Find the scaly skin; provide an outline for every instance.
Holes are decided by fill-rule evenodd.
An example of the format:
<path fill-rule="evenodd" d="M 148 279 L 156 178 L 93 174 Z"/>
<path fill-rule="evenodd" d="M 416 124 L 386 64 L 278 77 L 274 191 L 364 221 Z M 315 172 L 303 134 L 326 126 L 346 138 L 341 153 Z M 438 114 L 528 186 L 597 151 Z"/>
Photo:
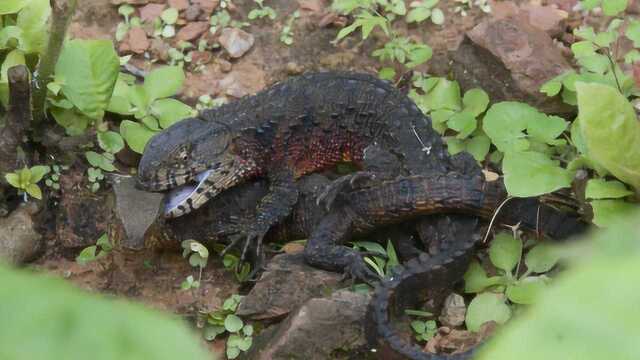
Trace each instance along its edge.
<path fill-rule="evenodd" d="M 211 170 L 201 186 L 183 203 L 167 212 L 166 217 L 177 217 L 198 208 L 208 200 L 226 190 L 255 177 L 263 177 L 269 180 L 269 191 L 258 204 L 256 218 L 246 221 L 246 243 L 256 242 L 259 255 L 262 238 L 271 227 L 285 219 L 298 199 L 297 181 L 301 176 L 328 168 L 342 161 L 349 161 L 361 167 L 366 159 L 366 149 L 374 144 L 402 159 L 403 168 L 401 175 L 425 175 L 456 170 L 456 164 L 452 162 L 440 138 L 433 130 L 430 122 L 410 99 L 386 82 L 365 74 L 328 72 L 311 74 L 289 79 L 259 93 L 213 110 L 204 111 L 199 117 L 181 121 L 152 138 L 146 148 L 139 167 L 139 186 L 150 191 L 163 191 L 193 181 L 198 174 Z M 479 174 L 481 169 L 475 164 L 474 173 Z"/>

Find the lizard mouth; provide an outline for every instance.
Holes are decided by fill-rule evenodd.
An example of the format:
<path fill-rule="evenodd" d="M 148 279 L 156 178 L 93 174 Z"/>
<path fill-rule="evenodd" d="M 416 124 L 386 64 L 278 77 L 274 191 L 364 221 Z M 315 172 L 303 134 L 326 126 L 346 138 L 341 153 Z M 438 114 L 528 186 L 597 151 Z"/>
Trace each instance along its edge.
<path fill-rule="evenodd" d="M 169 192 L 165 198 L 164 213 L 167 217 L 176 212 L 188 212 L 193 210 L 192 201 L 196 194 L 201 193 L 204 189 L 206 185 L 205 182 L 214 171 L 215 170 L 206 170 L 196 175 L 192 182 L 176 187 Z"/>

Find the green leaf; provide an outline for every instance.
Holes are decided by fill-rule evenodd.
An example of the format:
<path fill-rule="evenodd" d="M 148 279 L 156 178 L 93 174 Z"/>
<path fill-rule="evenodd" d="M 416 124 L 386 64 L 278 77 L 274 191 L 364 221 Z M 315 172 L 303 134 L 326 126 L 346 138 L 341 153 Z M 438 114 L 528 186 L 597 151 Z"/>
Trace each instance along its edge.
<path fill-rule="evenodd" d="M 514 284 L 508 286 L 505 293 L 509 300 L 518 304 L 530 304 L 534 303 L 536 299 L 546 288 L 546 282 L 544 277 L 527 277 L 518 281 Z"/>
<path fill-rule="evenodd" d="M 175 24 L 178 18 L 178 10 L 174 8 L 168 8 L 161 13 L 161 18 L 164 22 L 165 23 L 171 25 Z"/>
<path fill-rule="evenodd" d="M 252 335 L 254 330 L 252 325 L 245 325 L 242 330 L 243 334 L 246 336 L 250 336 Z"/>
<path fill-rule="evenodd" d="M 340 40 L 357 30 L 357 29 L 360 25 L 356 23 L 352 23 L 352 24 L 341 29 L 338 33 L 336 37 L 336 40 Z"/>
<path fill-rule="evenodd" d="M 386 256 L 386 252 L 383 246 L 378 243 L 374 242 L 362 241 L 358 241 L 360 242 L 354 242 L 354 245 L 358 247 L 363 248 L 367 251 L 369 252 L 373 252 L 378 253 L 384 256 Z"/>
<path fill-rule="evenodd" d="M 48 20 L 51 14 L 50 0 L 30 0 L 27 4 L 18 14 L 16 25 L 22 29 L 22 41 L 20 48 L 26 53 L 43 53 L 48 39 Z"/>
<path fill-rule="evenodd" d="M 165 66 L 152 71 L 145 79 L 143 87 L 149 102 L 151 102 L 157 99 L 169 97 L 175 95 L 182 87 L 185 77 L 184 72 L 181 67 L 173 66 Z"/>
<path fill-rule="evenodd" d="M 602 7 L 603 11 L 606 16 L 615 16 L 624 11 L 628 4 L 628 0 L 602 0 Z"/>
<path fill-rule="evenodd" d="M 428 105 L 431 110 L 435 110 L 444 109 L 457 111 L 461 110 L 462 101 L 461 98 L 459 84 L 455 81 L 451 81 L 444 78 L 438 78 L 436 83 L 427 95 L 428 101 Z"/>
<path fill-rule="evenodd" d="M 479 135 L 472 137 L 466 141 L 466 150 L 473 156 L 475 160 L 479 162 L 484 161 L 486 156 L 490 149 L 491 141 L 487 136 L 483 134 L 479 134 Z"/>
<path fill-rule="evenodd" d="M 581 133 L 587 148 L 587 155 L 619 179 L 631 185 L 640 190 L 640 123 L 637 119 L 634 109 L 627 99 L 614 88 L 609 86 L 600 84 L 580 82 L 576 84 L 578 98 L 579 122 Z"/>
<path fill-rule="evenodd" d="M 465 293 L 477 293 L 489 287 L 502 284 L 504 279 L 503 277 L 498 276 L 488 277 L 485 271 L 480 264 L 476 261 L 472 261 L 469 266 L 469 267 L 464 276 L 465 286 Z"/>
<path fill-rule="evenodd" d="M 120 125 L 120 133 L 127 143 L 132 150 L 142 155 L 146 144 L 156 132 L 152 131 L 148 129 L 144 126 L 138 123 L 127 120 L 123 120 Z"/>
<path fill-rule="evenodd" d="M 596 48 L 595 47 L 591 41 L 579 41 L 577 42 L 576 42 L 571 45 L 571 49 L 575 57 L 579 59 L 579 58 L 587 56 L 591 56 L 595 55 Z"/>
<path fill-rule="evenodd" d="M 396 72 L 393 68 L 389 67 L 383 67 L 385 68 L 381 68 L 378 73 L 378 77 L 379 77 L 384 80 L 391 80 L 396 76 Z"/>
<path fill-rule="evenodd" d="M 424 7 L 418 7 L 411 10 L 410 10 L 405 19 L 407 23 L 411 23 L 414 22 L 419 23 L 431 17 L 431 9 Z"/>
<path fill-rule="evenodd" d="M 553 79 L 541 85 L 540 91 L 550 97 L 555 96 L 559 93 L 562 87 L 562 82 L 554 79 Z"/>
<path fill-rule="evenodd" d="M 471 112 L 474 116 L 478 116 L 486 110 L 490 100 L 488 94 L 483 90 L 479 88 L 475 88 L 467 91 L 462 99 L 464 110 Z"/>
<path fill-rule="evenodd" d="M 594 178 L 589 180 L 586 187 L 585 196 L 588 199 L 594 199 L 617 198 L 625 197 L 633 194 L 633 192 L 627 189 L 624 184 L 616 180 L 608 181 L 601 179 Z"/>
<path fill-rule="evenodd" d="M 39 200 L 43 199 L 42 198 L 42 193 L 40 188 L 35 184 L 30 184 L 26 186 L 25 191 L 26 193 L 35 198 Z"/>
<path fill-rule="evenodd" d="M 92 119 L 101 119 L 109 103 L 119 72 L 119 59 L 110 40 L 71 40 L 65 44 L 56 66 L 56 79 L 61 79 L 62 90 L 66 97 L 81 111 Z"/>
<path fill-rule="evenodd" d="M 525 263 L 528 270 L 534 273 L 544 273 L 550 270 L 555 266 L 559 259 L 559 255 L 557 251 L 556 252 L 552 246 L 543 243 L 537 245 L 530 250 L 525 257 Z"/>
<path fill-rule="evenodd" d="M 490 259 L 494 266 L 505 271 L 506 273 L 510 273 L 516 266 L 520 260 L 522 253 L 522 241 L 515 238 L 512 234 L 506 233 L 501 233 L 496 235 L 492 241 L 489 251 Z"/>
<path fill-rule="evenodd" d="M 630 21 L 625 32 L 625 36 L 629 39 L 633 41 L 633 46 L 636 48 L 640 48 L 640 21 L 638 20 L 633 20 L 631 21 Z"/>
<path fill-rule="evenodd" d="M 108 131 L 104 132 L 98 132 L 97 136 L 99 144 L 102 149 L 107 152 L 114 153 L 114 154 L 118 152 L 124 148 L 124 141 L 121 136 L 117 133 L 112 131 Z"/>
<path fill-rule="evenodd" d="M 1 67 L 0 74 L 0 82 L 8 82 L 8 77 L 7 73 L 10 68 L 17 65 L 21 65 L 25 64 L 25 58 L 24 53 L 20 50 L 15 49 L 7 54 Z"/>
<path fill-rule="evenodd" d="M 236 347 L 230 347 L 228 346 L 226 350 L 226 355 L 228 359 L 234 359 L 238 357 L 240 353 L 240 349 Z"/>
<path fill-rule="evenodd" d="M 203 335 L 206 340 L 211 341 L 215 339 L 218 335 L 223 334 L 226 330 L 223 326 L 209 325 L 207 325 L 204 330 Z"/>
<path fill-rule="evenodd" d="M 157 360 L 180 359 L 200 360 L 211 359 L 211 354 L 202 349 L 197 338 L 179 318 L 150 309 L 144 306 L 86 292 L 57 277 L 38 274 L 32 271 L 21 271 L 2 268 L 0 274 L 2 285 L 0 292 L 1 303 L 0 314 L 3 324 L 0 330 L 0 348 L 2 360 L 35 359 L 92 359 L 96 360 L 119 359 L 152 359 Z"/>
<path fill-rule="evenodd" d="M 46 174 L 50 172 L 50 166 L 38 165 L 30 168 L 31 173 L 30 180 L 31 183 L 34 184 L 38 183 Z"/>
<path fill-rule="evenodd" d="M 177 100 L 168 98 L 170 99 L 161 99 L 153 102 L 150 109 L 151 114 L 157 118 L 161 128 L 165 129 L 177 122 L 188 117 L 193 115 L 193 109 L 189 106 Z"/>
<path fill-rule="evenodd" d="M 23 32 L 22 29 L 16 26 L 6 26 L 0 30 L 0 49 L 2 49 L 16 46 L 21 47 L 24 41 L 22 36 Z M 13 44 L 14 41 L 17 44 Z"/>
<path fill-rule="evenodd" d="M 67 134 L 71 136 L 79 135 L 83 134 L 87 127 L 92 123 L 92 119 L 91 119 L 85 115 L 80 113 L 74 109 L 66 109 L 58 107 L 51 107 L 50 111 L 53 116 L 55 120 L 60 126 L 64 127 Z"/>
<path fill-rule="evenodd" d="M 483 293 L 474 298 L 469 305 L 466 316 L 465 322 L 468 330 L 475 332 L 479 331 L 482 324 L 490 321 L 494 321 L 499 324 L 505 323 L 511 316 L 511 311 L 500 295 L 491 293 Z"/>
<path fill-rule="evenodd" d="M 412 316 L 423 317 L 433 317 L 434 315 L 435 314 L 426 311 L 409 309 L 405 309 L 404 311 L 406 315 Z"/>
<path fill-rule="evenodd" d="M 477 121 L 474 115 L 470 112 L 466 111 L 462 111 L 454 114 L 447 122 L 447 125 L 452 129 L 458 132 L 457 139 L 463 139 L 469 136 L 475 130 L 477 125 Z"/>
<path fill-rule="evenodd" d="M 423 321 L 416 320 L 411 322 L 411 326 L 415 332 L 420 333 L 424 333 L 426 330 L 426 323 Z"/>
<path fill-rule="evenodd" d="M 561 135 L 568 127 L 569 123 L 562 118 L 557 116 L 540 116 L 527 124 L 527 131 L 530 137 L 538 141 L 552 145 L 554 145 L 558 143 L 557 137 Z"/>
<path fill-rule="evenodd" d="M 498 149 L 503 152 L 512 151 L 520 151 L 528 149 L 529 143 L 525 138 L 523 131 L 527 128 L 529 121 L 535 121 L 545 116 L 534 108 L 526 104 L 518 102 L 501 102 L 493 105 L 487 112 L 483 120 L 483 129 Z"/>
<path fill-rule="evenodd" d="M 27 0 L 2 0 L 0 3 L 0 15 L 11 14 L 16 13 L 22 9 L 29 1 Z"/>
<path fill-rule="evenodd" d="M 444 13 L 438 8 L 432 9 L 431 20 L 434 24 L 441 25 L 443 24 L 445 20 Z"/>
<path fill-rule="evenodd" d="M 237 316 L 233 314 L 229 314 L 225 319 L 224 325 L 226 330 L 232 333 L 239 331 L 243 328 L 243 321 Z"/>
<path fill-rule="evenodd" d="M 76 258 L 76 262 L 81 265 L 84 265 L 94 260 L 95 260 L 97 252 L 97 246 L 93 245 L 85 248 L 80 252 Z"/>
<path fill-rule="evenodd" d="M 635 210 L 637 210 L 639 206 L 636 204 L 629 203 L 619 199 L 614 200 L 594 200 L 590 202 L 594 212 L 593 223 L 600 227 L 608 227 L 619 219 Z"/>
<path fill-rule="evenodd" d="M 15 173 L 7 173 L 9 174 L 5 174 L 5 178 L 10 185 L 14 187 L 19 189 L 21 188 L 20 179 L 19 175 Z"/>
<path fill-rule="evenodd" d="M 408 54 L 409 61 L 405 64 L 409 69 L 422 64 L 429 60 L 432 56 L 433 52 L 430 46 L 424 45 L 417 45 L 412 47 Z"/>
<path fill-rule="evenodd" d="M 537 196 L 570 186 L 573 178 L 572 173 L 558 165 L 558 161 L 551 160 L 548 156 L 542 153 L 530 151 L 524 152 L 507 152 L 504 154 L 503 165 L 504 180 L 507 191 L 511 196 L 522 197 L 526 197 Z"/>

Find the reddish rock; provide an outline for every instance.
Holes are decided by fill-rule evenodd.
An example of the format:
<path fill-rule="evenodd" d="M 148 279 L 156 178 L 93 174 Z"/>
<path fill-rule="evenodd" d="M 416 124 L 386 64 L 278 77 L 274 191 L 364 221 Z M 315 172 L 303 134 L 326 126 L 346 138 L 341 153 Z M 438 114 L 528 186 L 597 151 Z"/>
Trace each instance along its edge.
<path fill-rule="evenodd" d="M 502 19 L 487 19 L 468 32 L 467 36 L 453 55 L 453 70 L 463 89 L 481 87 L 490 94 L 492 101 L 515 100 L 527 102 L 543 111 L 553 113 L 564 113 L 570 109 L 558 99 L 548 97 L 539 91 L 541 85 L 554 77 L 571 69 L 561 50 L 545 32 L 531 25 L 520 17 L 509 17 Z"/>
<path fill-rule="evenodd" d="M 232 58 L 238 58 L 244 55 L 253 45 L 255 41 L 254 36 L 240 29 L 234 28 L 223 28 L 219 40 L 220 43 L 225 49 Z"/>
<path fill-rule="evenodd" d="M 202 11 L 198 5 L 191 5 L 186 9 L 185 13 L 185 17 L 187 21 L 196 21 L 202 12 Z"/>
<path fill-rule="evenodd" d="M 161 39 L 157 39 L 153 38 L 151 42 L 150 48 L 149 49 L 151 53 L 153 58 L 158 59 L 162 61 L 166 62 L 170 59 L 168 52 L 171 47 Z"/>
<path fill-rule="evenodd" d="M 140 11 L 140 18 L 145 22 L 152 22 L 155 18 L 160 17 L 165 8 L 165 4 L 149 4 L 139 9 Z"/>
<path fill-rule="evenodd" d="M 202 11 L 204 11 L 207 15 L 211 15 L 216 8 L 217 8 L 219 4 L 219 0 L 191 0 L 191 4 L 198 5 Z"/>
<path fill-rule="evenodd" d="M 326 5 L 325 1 L 321 0 L 298 0 L 299 8 L 302 10 L 311 12 L 316 13 L 322 12 L 326 6 Z"/>
<path fill-rule="evenodd" d="M 220 70 L 225 73 L 227 73 L 231 71 L 232 69 L 232 65 L 229 61 L 219 58 L 215 61 L 220 65 Z"/>
<path fill-rule="evenodd" d="M 205 64 L 209 63 L 212 59 L 212 53 L 207 51 L 192 51 L 191 53 L 190 51 L 191 59 L 191 63 L 196 65 L 201 64 Z"/>
<path fill-rule="evenodd" d="M 188 8 L 189 4 L 188 0 L 168 0 L 169 7 L 176 9 L 180 11 L 185 10 Z"/>
<path fill-rule="evenodd" d="M 176 41 L 189 41 L 193 40 L 197 38 L 209 29 L 209 24 L 206 22 L 191 22 L 179 30 L 176 36 Z"/>
<path fill-rule="evenodd" d="M 134 27 L 129 30 L 128 35 L 128 42 L 132 52 L 139 54 L 143 53 L 150 47 L 150 43 L 144 30 L 140 27 Z"/>
<path fill-rule="evenodd" d="M 564 31 L 566 19 L 568 18 L 568 14 L 566 11 L 560 10 L 552 6 L 544 6 L 533 4 L 524 4 L 521 9 L 528 14 L 528 20 L 531 25 L 544 31 L 553 37 L 561 35 Z"/>

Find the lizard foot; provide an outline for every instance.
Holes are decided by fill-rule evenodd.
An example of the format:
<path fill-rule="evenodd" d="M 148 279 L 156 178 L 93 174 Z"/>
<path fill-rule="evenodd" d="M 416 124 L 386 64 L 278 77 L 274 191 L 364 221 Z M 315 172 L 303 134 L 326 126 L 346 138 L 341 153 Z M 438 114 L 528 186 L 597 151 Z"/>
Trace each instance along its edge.
<path fill-rule="evenodd" d="M 352 255 L 352 259 L 344 269 L 342 281 L 350 279 L 352 283 L 357 280 L 362 281 L 373 287 L 378 282 L 382 280 L 380 276 L 369 268 L 363 258 L 370 255 L 379 257 L 382 255 L 378 253 L 362 252 L 363 253 L 354 252 Z"/>
<path fill-rule="evenodd" d="M 330 210 L 334 202 L 341 192 L 348 186 L 351 190 L 363 187 L 357 183 L 366 180 L 376 180 L 376 173 L 365 171 L 360 171 L 343 176 L 337 179 L 325 187 L 325 189 L 320 193 L 316 199 L 316 204 L 319 206 L 324 206 L 328 213 Z"/>
<path fill-rule="evenodd" d="M 226 253 L 244 240 L 244 245 L 240 257 L 240 263 L 246 262 L 249 254 L 250 254 L 250 248 L 255 249 L 255 255 L 252 262 L 252 270 L 247 278 L 251 279 L 260 271 L 264 270 L 264 258 L 265 258 L 263 246 L 263 241 L 267 231 L 262 231 L 251 227 L 247 235 L 237 234 L 231 237 L 231 242 L 220 254 L 223 258 Z"/>

